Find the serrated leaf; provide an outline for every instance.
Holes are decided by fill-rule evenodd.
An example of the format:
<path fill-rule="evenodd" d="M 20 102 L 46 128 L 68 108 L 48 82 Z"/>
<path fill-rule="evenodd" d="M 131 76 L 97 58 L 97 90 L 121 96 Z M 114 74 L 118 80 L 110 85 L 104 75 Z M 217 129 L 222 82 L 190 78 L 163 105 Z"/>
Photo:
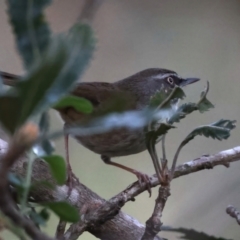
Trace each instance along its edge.
<path fill-rule="evenodd" d="M 207 86 L 205 90 L 201 93 L 201 97 L 197 105 L 199 111 L 202 113 L 209 110 L 210 108 L 214 108 L 214 106 L 206 97 L 207 94 L 209 90 L 209 82 L 207 82 Z"/>
<path fill-rule="evenodd" d="M 33 0 L 29 1 L 25 0 L 8 0 L 8 13 L 12 26 L 15 36 L 18 50 L 22 57 L 25 66 L 28 70 L 36 60 L 34 55 L 44 52 L 49 43 L 50 37 L 50 29 L 47 23 L 44 18 L 43 11 L 46 6 L 50 4 L 51 0 Z"/>
<path fill-rule="evenodd" d="M 53 211 L 61 220 L 69 222 L 78 222 L 79 220 L 79 214 L 77 209 L 68 203 L 66 202 L 50 202 L 48 203 L 42 203 L 40 204 L 46 207 L 47 207 Z"/>
<path fill-rule="evenodd" d="M 91 102 L 84 98 L 70 95 L 68 95 L 60 99 L 52 108 L 59 109 L 67 107 L 71 107 L 75 109 L 76 111 L 84 113 L 91 113 L 93 109 Z"/>
<path fill-rule="evenodd" d="M 186 115 L 187 115 L 198 109 L 197 104 L 193 103 L 184 103 L 186 104 L 182 104 L 172 115 L 168 121 L 169 124 L 173 124 L 174 122 L 178 122 L 182 119 L 186 117 Z"/>
<path fill-rule="evenodd" d="M 210 137 L 214 139 L 221 140 L 226 139 L 230 136 L 230 132 L 234 127 L 235 129 L 235 120 L 231 121 L 232 120 L 226 120 L 222 119 L 218 121 L 209 125 L 205 125 L 198 127 L 191 132 L 183 141 L 184 145 L 186 144 L 195 137 L 199 135 L 202 135 L 206 137 Z"/>
<path fill-rule="evenodd" d="M 179 238 L 181 239 L 190 240 L 229 240 L 231 239 L 220 238 L 212 236 L 209 235 L 203 232 L 199 232 L 193 229 L 180 228 L 176 228 L 166 227 L 163 226 L 161 229 L 162 231 L 175 232 L 176 232 L 180 233 L 185 234 Z"/>
<path fill-rule="evenodd" d="M 49 155 L 51 156 L 46 156 L 41 158 L 43 159 L 48 163 L 53 176 L 56 179 L 57 183 L 57 184 L 61 185 L 65 183 L 66 179 L 66 165 L 65 161 L 61 156 L 55 155 Z"/>

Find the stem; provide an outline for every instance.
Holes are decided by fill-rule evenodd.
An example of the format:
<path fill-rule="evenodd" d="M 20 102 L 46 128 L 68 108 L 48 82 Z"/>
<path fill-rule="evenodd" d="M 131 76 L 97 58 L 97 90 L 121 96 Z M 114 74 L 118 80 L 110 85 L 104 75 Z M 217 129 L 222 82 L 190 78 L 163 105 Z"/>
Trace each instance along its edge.
<path fill-rule="evenodd" d="M 167 134 L 163 135 L 162 140 L 162 154 L 163 158 L 162 156 L 164 162 L 165 160 L 166 162 L 167 157 L 166 159 L 166 154 L 165 143 L 165 139 L 166 135 Z"/>
<path fill-rule="evenodd" d="M 31 179 L 32 169 L 33 163 L 36 157 L 34 153 L 31 151 L 29 154 L 29 160 L 28 162 L 26 176 L 24 186 L 23 195 L 21 199 L 21 212 L 23 215 L 26 211 L 27 202 L 29 191 L 31 184 Z"/>
<path fill-rule="evenodd" d="M 152 161 L 154 165 L 155 170 L 159 181 L 161 183 L 163 181 L 163 177 L 161 175 L 161 167 L 160 167 L 157 155 L 155 148 L 155 144 L 151 144 L 151 142 L 150 140 L 148 150 L 150 154 Z"/>
<path fill-rule="evenodd" d="M 183 141 L 179 146 L 177 150 L 173 159 L 173 161 L 171 171 L 171 178 L 173 178 L 176 165 L 179 154 L 181 150 L 186 143 Z"/>

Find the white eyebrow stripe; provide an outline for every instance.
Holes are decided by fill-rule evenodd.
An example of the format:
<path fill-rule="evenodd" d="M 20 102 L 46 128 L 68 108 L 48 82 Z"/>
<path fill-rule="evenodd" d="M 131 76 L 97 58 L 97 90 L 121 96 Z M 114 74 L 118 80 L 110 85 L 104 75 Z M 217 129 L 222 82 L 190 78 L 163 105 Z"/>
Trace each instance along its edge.
<path fill-rule="evenodd" d="M 174 76 L 178 76 L 178 75 L 173 73 L 170 73 L 166 74 L 162 74 L 164 75 L 160 74 L 153 76 L 153 78 L 162 79 L 166 78 L 167 77 Z"/>

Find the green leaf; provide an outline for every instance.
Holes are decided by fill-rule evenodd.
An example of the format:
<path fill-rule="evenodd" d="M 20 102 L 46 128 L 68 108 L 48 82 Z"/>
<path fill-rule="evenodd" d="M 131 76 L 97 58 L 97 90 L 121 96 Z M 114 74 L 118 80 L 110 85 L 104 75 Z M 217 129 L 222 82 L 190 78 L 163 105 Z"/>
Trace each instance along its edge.
<path fill-rule="evenodd" d="M 220 140 L 227 139 L 230 135 L 230 131 L 236 127 L 235 124 L 236 121 L 235 120 L 231 121 L 232 120 L 226 120 L 222 119 L 209 125 L 205 125 L 198 127 L 191 132 L 183 141 L 184 145 L 186 144 L 195 137 L 199 135 L 202 135 L 206 137 L 210 137 L 214 139 Z"/>
<path fill-rule="evenodd" d="M 13 133 L 17 127 L 21 125 L 30 117 L 37 114 L 40 114 L 50 106 L 57 102 L 70 88 L 75 81 L 82 75 L 92 56 L 94 48 L 95 41 L 91 27 L 86 24 L 76 24 L 76 26 L 72 29 L 68 35 L 62 35 L 52 41 L 47 51 L 44 55 L 41 60 L 17 85 L 15 89 L 15 96 L 5 96 L 0 97 L 0 119 L 6 129 Z"/>
<path fill-rule="evenodd" d="M 231 240 L 229 239 L 221 238 L 213 237 L 215 236 L 210 236 L 203 232 L 199 232 L 193 229 L 179 228 L 177 228 L 165 227 L 164 226 L 160 229 L 163 231 L 176 232 L 184 234 L 184 235 L 180 237 L 180 239 L 191 240 Z"/>
<path fill-rule="evenodd" d="M 50 0 L 14 0 L 8 0 L 8 13 L 9 17 L 15 36 L 18 50 L 22 57 L 25 66 L 28 70 L 32 66 L 35 61 L 35 56 L 40 54 L 45 51 L 50 39 L 50 29 L 44 18 L 43 11 L 46 6 L 50 4 Z"/>
<path fill-rule="evenodd" d="M 84 98 L 70 95 L 68 95 L 64 97 L 53 106 L 53 108 L 58 109 L 64 108 L 67 107 L 71 107 L 75 109 L 76 111 L 84 113 L 91 113 L 93 109 L 91 102 Z"/>
<path fill-rule="evenodd" d="M 207 94 L 209 90 L 209 82 L 207 82 L 207 86 L 205 90 L 201 93 L 201 97 L 197 105 L 198 106 L 198 110 L 202 113 L 209 110 L 210 108 L 214 108 L 214 106 L 206 97 Z"/>
<path fill-rule="evenodd" d="M 66 202 L 49 202 L 47 203 L 42 203 L 40 204 L 46 207 L 47 207 L 53 211 L 61 220 L 69 222 L 78 222 L 79 220 L 79 214 L 77 209 L 68 203 Z"/>
<path fill-rule="evenodd" d="M 53 177 L 56 179 L 57 183 L 57 184 L 61 185 L 65 183 L 66 179 L 66 165 L 65 161 L 61 156 L 55 155 L 51 155 L 49 156 L 41 157 L 49 164 Z"/>

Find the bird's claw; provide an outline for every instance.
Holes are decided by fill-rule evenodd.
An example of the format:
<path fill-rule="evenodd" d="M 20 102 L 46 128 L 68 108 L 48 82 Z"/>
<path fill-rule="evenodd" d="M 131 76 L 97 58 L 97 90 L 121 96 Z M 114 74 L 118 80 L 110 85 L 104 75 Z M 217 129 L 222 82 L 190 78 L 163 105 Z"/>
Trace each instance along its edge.
<path fill-rule="evenodd" d="M 152 193 L 151 188 L 151 177 L 148 175 L 144 173 L 137 171 L 135 173 L 136 177 L 137 175 L 138 181 L 139 183 L 141 187 L 142 187 L 145 182 L 146 186 L 146 187 L 149 194 L 149 196 L 150 198 Z"/>

